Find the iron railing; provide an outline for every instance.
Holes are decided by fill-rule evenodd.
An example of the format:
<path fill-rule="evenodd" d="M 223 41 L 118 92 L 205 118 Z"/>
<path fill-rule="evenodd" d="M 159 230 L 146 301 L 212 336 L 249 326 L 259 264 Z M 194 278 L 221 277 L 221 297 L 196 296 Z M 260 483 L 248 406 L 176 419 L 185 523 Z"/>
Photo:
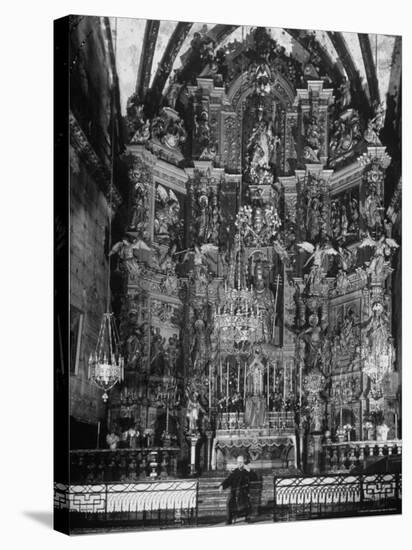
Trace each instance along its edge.
<path fill-rule="evenodd" d="M 401 474 L 395 473 L 384 474 L 340 475 L 333 474 L 321 476 L 304 476 L 274 477 L 274 498 L 273 521 L 289 521 L 321 518 L 348 517 L 356 515 L 401 514 L 401 487 L 402 479 Z"/>
<path fill-rule="evenodd" d="M 159 528 L 191 526 L 197 525 L 198 511 L 198 480 L 167 480 L 163 481 L 129 484 L 66 485 L 55 484 L 55 514 L 68 514 L 71 530 L 105 530 L 126 528 L 130 529 Z"/>

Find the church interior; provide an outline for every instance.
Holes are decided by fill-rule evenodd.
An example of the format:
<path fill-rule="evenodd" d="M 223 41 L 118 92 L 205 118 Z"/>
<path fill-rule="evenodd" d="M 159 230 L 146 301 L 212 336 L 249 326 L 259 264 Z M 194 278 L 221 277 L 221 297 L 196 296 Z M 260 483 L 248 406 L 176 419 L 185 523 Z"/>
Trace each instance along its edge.
<path fill-rule="evenodd" d="M 69 25 L 70 125 L 70 355 L 69 359 L 70 485 L 84 493 L 84 510 L 90 511 L 90 494 L 101 503 L 102 487 L 119 487 L 128 492 L 129 509 L 144 510 L 148 484 L 166 500 L 168 493 L 196 512 L 196 522 L 217 523 L 225 516 L 225 496 L 216 489 L 242 456 L 255 481 L 251 489 L 253 517 L 273 519 L 274 477 L 281 493 L 287 480 L 335 479 L 340 488 L 348 476 L 380 475 L 398 491 L 402 452 L 401 347 L 401 37 L 393 36 L 200 23 L 71 16 Z M 185 524 L 182 509 L 172 522 Z"/>

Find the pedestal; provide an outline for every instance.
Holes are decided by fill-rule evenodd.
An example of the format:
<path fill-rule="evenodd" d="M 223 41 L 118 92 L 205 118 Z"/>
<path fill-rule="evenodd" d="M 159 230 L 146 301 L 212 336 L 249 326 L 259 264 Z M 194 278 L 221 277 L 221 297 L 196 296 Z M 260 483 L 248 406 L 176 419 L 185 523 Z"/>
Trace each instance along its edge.
<path fill-rule="evenodd" d="M 320 473 L 320 466 L 321 448 L 322 448 L 321 444 L 322 434 L 320 433 L 314 433 L 312 434 L 314 447 L 313 460 L 313 474 L 317 475 L 318 474 Z"/>
<path fill-rule="evenodd" d="M 190 435 L 189 438 L 191 447 L 190 458 L 190 475 L 195 475 L 196 473 L 196 446 L 199 439 L 198 433 L 194 435 Z"/>
<path fill-rule="evenodd" d="M 211 446 L 213 433 L 211 430 L 207 430 L 206 432 L 207 442 L 207 471 L 210 471 L 211 467 Z"/>

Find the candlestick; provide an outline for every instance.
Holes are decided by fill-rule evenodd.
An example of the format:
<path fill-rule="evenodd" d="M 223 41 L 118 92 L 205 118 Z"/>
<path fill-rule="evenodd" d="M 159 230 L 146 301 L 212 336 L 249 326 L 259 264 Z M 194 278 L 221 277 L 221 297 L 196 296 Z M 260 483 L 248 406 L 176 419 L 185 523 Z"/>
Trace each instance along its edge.
<path fill-rule="evenodd" d="M 219 363 L 219 371 L 220 389 L 220 397 L 221 397 L 223 392 L 222 379 L 222 363 L 220 358 Z"/>
<path fill-rule="evenodd" d="M 284 372 L 283 389 L 283 400 L 286 401 L 286 364 L 284 361 Z"/>
<path fill-rule="evenodd" d="M 247 364 L 245 361 L 244 366 L 244 389 L 243 387 L 244 393 L 244 407 L 245 405 L 246 393 L 247 379 L 247 375 L 246 377 L 247 371 Z"/>
<path fill-rule="evenodd" d="M 227 412 L 228 410 L 229 392 L 229 361 L 227 361 L 227 373 L 226 390 L 226 400 Z"/>
<path fill-rule="evenodd" d="M 212 384 L 211 373 L 211 366 L 209 363 L 209 417 L 210 419 L 211 411 L 211 407 L 212 393 L 211 382 Z"/>
<path fill-rule="evenodd" d="M 275 394 L 276 386 L 276 362 L 274 362 L 273 365 L 273 391 Z"/>
<path fill-rule="evenodd" d="M 300 362 L 299 373 L 299 405 L 301 411 L 302 405 L 302 362 Z"/>
<path fill-rule="evenodd" d="M 240 390 L 240 363 L 238 360 L 238 373 L 237 388 L 237 392 L 241 391 Z"/>
<path fill-rule="evenodd" d="M 269 408 L 269 362 L 267 365 L 267 405 Z"/>

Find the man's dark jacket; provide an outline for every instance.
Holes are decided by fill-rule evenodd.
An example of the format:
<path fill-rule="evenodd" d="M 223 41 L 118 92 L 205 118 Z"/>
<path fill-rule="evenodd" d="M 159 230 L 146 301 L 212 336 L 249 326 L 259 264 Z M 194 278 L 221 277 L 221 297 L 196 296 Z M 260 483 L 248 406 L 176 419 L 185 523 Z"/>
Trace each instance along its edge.
<path fill-rule="evenodd" d="M 245 469 L 236 468 L 231 473 L 222 483 L 223 490 L 224 489 L 230 488 L 230 494 L 228 502 L 228 506 L 232 514 L 248 514 L 250 510 L 250 501 L 249 497 L 250 485 L 250 473 Z"/>

